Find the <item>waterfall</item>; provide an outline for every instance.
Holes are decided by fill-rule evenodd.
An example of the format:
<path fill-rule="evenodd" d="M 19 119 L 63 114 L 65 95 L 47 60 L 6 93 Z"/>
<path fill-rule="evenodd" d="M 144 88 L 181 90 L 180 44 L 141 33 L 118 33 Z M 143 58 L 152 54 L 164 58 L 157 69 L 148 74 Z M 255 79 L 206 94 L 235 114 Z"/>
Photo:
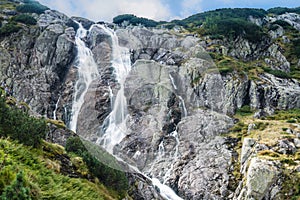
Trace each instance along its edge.
<path fill-rule="evenodd" d="M 179 101 L 180 99 L 180 104 L 183 115 L 183 117 L 186 117 L 188 114 L 185 104 L 184 99 L 183 100 L 182 96 L 178 95 Z M 170 80 L 175 91 L 178 92 L 178 88 L 176 84 L 175 85 L 175 81 L 170 72 L 169 76 Z"/>
<path fill-rule="evenodd" d="M 97 141 L 97 143 L 103 146 L 108 152 L 113 153 L 113 149 L 115 145 L 120 143 L 126 135 L 126 125 L 127 107 L 127 103 L 126 98 L 124 94 L 124 86 L 125 80 L 127 76 L 131 69 L 131 63 L 129 50 L 127 48 L 119 46 L 118 38 L 114 31 L 102 25 L 95 25 L 97 26 L 105 31 L 111 37 L 112 41 L 112 65 L 114 69 L 114 73 L 117 81 L 120 85 L 120 88 L 116 96 L 112 105 L 112 110 L 108 117 L 104 123 L 107 127 L 103 127 L 104 133 Z M 113 102 L 113 94 L 111 88 L 109 87 L 111 99 Z"/>
<path fill-rule="evenodd" d="M 72 113 L 69 125 L 69 127 L 72 131 L 76 132 L 77 122 L 79 113 L 82 106 L 84 102 L 84 97 L 89 87 L 93 80 L 95 80 L 99 74 L 97 65 L 94 60 L 93 55 L 90 49 L 86 46 L 84 41 L 83 40 L 87 35 L 87 30 L 83 28 L 83 26 L 79 23 L 78 22 L 79 27 L 76 34 L 75 40 L 77 47 L 78 52 L 76 66 L 78 70 L 78 78 L 75 84 L 74 93 L 74 97 L 72 105 Z"/>
<path fill-rule="evenodd" d="M 118 39 L 114 31 L 102 25 L 95 24 L 91 28 L 97 26 L 103 30 L 111 37 L 112 43 L 112 66 L 114 69 L 114 73 L 116 80 L 121 87 L 114 97 L 112 89 L 109 85 L 109 89 L 111 101 L 112 111 L 103 123 L 105 127 L 102 127 L 104 132 L 98 139 L 96 143 L 100 145 L 113 155 L 113 147 L 121 142 L 126 135 L 126 131 L 127 103 L 124 93 L 124 84 L 127 76 L 131 69 L 130 54 L 128 49 L 119 46 Z M 98 74 L 97 66 L 95 62 L 91 51 L 85 44 L 83 40 L 87 34 L 87 30 L 83 28 L 81 24 L 79 24 L 79 28 L 76 35 L 76 43 L 78 50 L 77 60 L 78 76 L 75 86 L 74 98 L 72 108 L 72 113 L 69 127 L 71 130 L 76 131 L 76 126 L 79 113 L 84 101 L 84 97 L 92 81 L 97 78 Z M 168 200 L 181 200 L 170 187 L 161 183 L 158 179 L 149 177 L 142 173 L 135 166 L 127 165 L 137 173 L 139 173 L 151 181 L 153 186 L 157 187 L 162 197 Z M 123 163 L 123 160 L 115 155 L 116 159 Z"/>
<path fill-rule="evenodd" d="M 57 120 L 56 111 L 57 113 L 58 105 L 61 97 L 60 95 L 55 105 L 55 108 L 53 112 L 53 119 L 56 120 Z"/>

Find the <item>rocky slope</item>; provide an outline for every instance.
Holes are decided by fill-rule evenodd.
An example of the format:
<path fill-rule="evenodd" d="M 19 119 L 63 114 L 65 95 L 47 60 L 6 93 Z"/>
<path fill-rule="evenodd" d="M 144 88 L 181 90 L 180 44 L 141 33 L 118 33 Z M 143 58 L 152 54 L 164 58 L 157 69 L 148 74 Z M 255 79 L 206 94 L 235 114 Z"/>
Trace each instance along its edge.
<path fill-rule="evenodd" d="M 156 177 L 169 186 L 184 199 L 283 199 L 299 195 L 299 188 L 294 189 L 286 182 L 299 181 L 299 117 L 299 113 L 289 118 L 280 120 L 295 120 L 292 124 L 282 121 L 282 127 L 269 131 L 275 135 L 287 126 L 291 133 L 273 137 L 271 141 L 263 140 L 269 135 L 262 132 L 251 134 L 251 125 L 264 118 L 276 114 L 277 110 L 300 109 L 300 86 L 299 79 L 280 76 L 278 72 L 288 73 L 297 71 L 299 65 L 295 66 L 295 59 L 286 55 L 292 39 L 299 36 L 299 14 L 287 14 L 259 19 L 249 18 L 254 22 L 266 27 L 277 20 L 283 20 L 295 28 L 292 37 L 290 31 L 279 25 L 268 32 L 269 35 L 257 42 L 250 41 L 242 37 L 219 39 L 213 39 L 208 36 L 197 36 L 173 30 L 135 26 L 119 27 L 113 24 L 120 46 L 128 48 L 131 57 L 132 69 L 125 82 L 125 94 L 128 104 L 127 135 L 115 149 L 116 154 L 137 166 L 139 170 L 152 177 Z M 47 10 L 40 14 L 29 14 L 37 20 L 37 25 L 19 24 L 22 28 L 17 32 L 1 37 L 0 54 L 1 63 L 0 80 L 5 82 L 18 100 L 28 103 L 36 114 L 69 122 L 71 113 L 75 81 L 77 77 L 75 35 L 77 28 L 75 20 L 81 22 L 89 31 L 85 40 L 86 44 L 92 51 L 100 75 L 91 85 L 85 97 L 86 102 L 83 106 L 79 116 L 77 133 L 89 140 L 95 142 L 99 136 L 99 128 L 111 111 L 110 88 L 115 95 L 120 86 L 116 80 L 112 64 L 112 37 L 99 26 L 91 26 L 93 22 L 80 18 L 70 18 L 56 11 Z M 138 199 L 160 198 L 157 191 L 142 179 L 136 179 L 133 196 Z M 247 106 L 252 113 L 251 124 L 248 119 L 234 115 Z M 228 135 L 229 130 L 235 130 L 237 121 L 242 121 L 244 126 Z M 2 10 L 2 19 L 12 17 Z M 286 163 L 286 154 L 294 162 Z M 291 174 L 287 175 L 286 170 L 290 170 Z M 6 19 L 1 24 L 9 23 Z"/>

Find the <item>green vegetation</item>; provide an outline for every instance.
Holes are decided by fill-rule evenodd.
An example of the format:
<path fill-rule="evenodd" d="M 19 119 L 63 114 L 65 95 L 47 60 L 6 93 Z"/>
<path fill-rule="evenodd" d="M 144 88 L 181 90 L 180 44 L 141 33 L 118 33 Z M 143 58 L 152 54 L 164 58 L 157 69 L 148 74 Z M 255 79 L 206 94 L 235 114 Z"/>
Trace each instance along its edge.
<path fill-rule="evenodd" d="M 123 14 L 125 15 L 120 15 L 113 18 L 113 23 L 120 25 L 124 22 L 128 22 L 128 24 L 136 25 L 140 25 L 139 24 L 146 26 L 144 27 L 156 27 L 159 23 L 153 20 L 141 17 L 136 17 L 135 15 L 129 14 Z"/>
<path fill-rule="evenodd" d="M 265 65 L 264 61 L 260 60 L 254 61 L 248 61 L 248 62 L 232 58 L 233 57 L 226 56 L 219 53 L 210 52 L 209 54 L 214 61 L 221 75 L 225 75 L 234 72 L 243 77 L 246 73 L 250 79 L 259 79 L 258 75 L 263 72 L 263 69 L 262 69 Z M 220 48 L 217 46 L 216 46 L 209 47 L 213 49 L 216 48 Z"/>
<path fill-rule="evenodd" d="M 47 129 L 47 125 L 44 119 L 40 119 L 30 116 L 27 112 L 23 112 L 23 111 L 19 109 L 17 105 L 8 106 L 5 97 L 1 95 L 0 100 L 0 136 L 5 137 L 9 137 L 19 141 L 26 145 L 32 146 L 36 147 L 40 145 L 41 141 L 45 136 Z"/>
<path fill-rule="evenodd" d="M 46 119 L 46 122 L 54 125 L 58 128 L 64 129 L 67 128 L 67 127 L 63 121 L 61 120 Z"/>
<path fill-rule="evenodd" d="M 278 20 L 272 23 L 271 24 L 269 28 L 269 30 L 276 30 L 278 27 L 278 25 L 285 29 L 286 30 L 295 30 L 293 26 L 292 26 L 288 23 L 286 21 L 280 20 Z"/>
<path fill-rule="evenodd" d="M 19 199 L 26 200 L 30 200 L 31 198 L 29 192 L 30 190 L 26 184 L 26 181 L 22 171 L 21 171 L 16 175 L 16 179 L 12 182 L 12 184 L 6 187 L 1 197 L 2 200 L 21 200 Z"/>
<path fill-rule="evenodd" d="M 58 145 L 54 145 L 44 142 L 42 144 L 42 149 L 38 149 L 22 145 L 20 143 L 6 139 L 0 139 L 0 196 L 4 199 L 4 197 L 8 197 L 7 199 L 11 200 L 11 191 L 14 191 L 13 195 L 18 195 L 18 200 L 21 195 L 30 197 L 22 199 L 54 199 L 69 200 L 73 199 L 96 200 L 106 199 L 110 200 L 119 198 L 119 192 L 105 188 L 96 178 L 93 183 L 84 178 L 74 178 L 68 177 L 76 175 L 76 172 L 70 172 L 70 174 L 66 174 L 68 170 L 72 169 L 72 163 L 68 163 L 69 156 L 65 154 L 62 147 L 58 148 Z M 59 159 L 61 156 L 67 164 L 67 169 L 64 169 L 63 163 Z M 22 190 L 13 190 L 18 188 Z M 91 176 L 89 180 L 93 180 Z M 85 165 L 83 162 L 81 165 Z"/>
<path fill-rule="evenodd" d="M 17 23 L 12 21 L 13 22 L 10 22 L 4 25 L 0 28 L 0 35 L 3 36 L 7 36 L 13 33 L 18 32 L 21 28 Z"/>
<path fill-rule="evenodd" d="M 100 162 L 85 149 L 84 145 L 78 137 L 70 138 L 67 143 L 67 150 L 78 155 L 71 158 L 65 152 L 64 148 L 58 145 L 45 142 L 42 140 L 45 136 L 47 129 L 47 122 L 54 124 L 60 128 L 65 128 L 65 125 L 60 121 L 40 119 L 29 116 L 28 112 L 24 112 L 19 107 L 25 103 L 20 104 L 12 97 L 6 97 L 6 94 L 1 90 L 3 93 L 0 97 L 0 137 L 10 138 L 18 141 L 11 141 L 8 139 L 0 139 L 0 196 L 4 199 L 97 199 L 113 199 L 125 197 L 128 186 L 128 182 L 125 173 L 109 167 Z M 95 184 L 83 179 L 73 179 L 59 173 L 67 174 L 71 176 L 86 177 L 96 177 Z M 112 160 L 114 158 L 104 151 L 98 152 Z M 96 149 L 98 145 L 88 144 L 91 148 Z M 106 184 L 111 189 L 107 189 L 98 182 Z M 75 162 L 72 164 L 65 164 L 69 162 Z M 86 176 L 93 173 L 93 176 Z"/>
<path fill-rule="evenodd" d="M 236 133 L 238 132 L 242 132 L 247 131 L 248 126 L 244 123 L 242 122 L 237 122 L 239 123 L 235 124 L 235 126 L 234 126 L 229 130 Z"/>
<path fill-rule="evenodd" d="M 72 137 L 67 140 L 66 146 L 66 150 L 75 154 L 82 157 L 84 162 L 87 164 L 89 171 L 106 185 L 110 186 L 114 189 L 124 194 L 128 188 L 128 182 L 124 172 L 116 169 L 118 167 L 112 168 L 108 162 L 112 162 L 108 160 L 114 160 L 114 158 L 110 155 L 104 151 L 100 149 L 101 147 L 91 144 L 86 141 L 82 141 L 79 137 Z M 95 152 L 97 153 L 109 158 L 99 158 L 95 155 L 91 155 L 90 151 L 86 149 L 87 146 L 92 147 L 93 151 L 99 147 L 99 152 Z"/>
<path fill-rule="evenodd" d="M 205 35 L 223 36 L 232 40 L 240 36 L 247 39 L 252 42 L 258 42 L 262 40 L 266 37 L 267 37 L 266 33 L 264 33 L 263 29 L 259 26 L 250 22 L 245 19 L 237 18 L 223 18 L 219 16 L 215 16 L 217 17 L 206 18 L 206 19 L 202 28 Z"/>
<path fill-rule="evenodd" d="M 253 111 L 249 105 L 244 105 L 244 106 L 237 110 L 236 113 L 238 115 L 242 116 L 246 116 L 253 115 Z"/>
<path fill-rule="evenodd" d="M 49 8 L 45 6 L 40 4 L 39 2 L 35 1 L 26 1 L 26 3 L 24 4 L 18 5 L 16 8 L 17 11 L 23 13 L 35 13 L 40 14 L 44 13 L 44 11 L 49 9 Z"/>
<path fill-rule="evenodd" d="M 1 0 L 0 6 L 0 10 L 6 9 L 13 10 L 15 9 L 16 5 L 17 4 L 13 2 L 8 0 Z"/>
<path fill-rule="evenodd" d="M 36 25 L 37 21 L 31 16 L 26 14 L 22 14 L 15 16 L 11 19 L 14 21 L 23 23 L 29 25 Z"/>
<path fill-rule="evenodd" d="M 300 109 L 293 109 L 289 110 L 279 110 L 275 111 L 275 114 L 271 116 L 268 116 L 267 119 L 274 120 L 293 120 L 295 119 L 300 120 Z"/>
<path fill-rule="evenodd" d="M 264 71 L 277 77 L 286 79 L 288 78 L 292 78 L 292 76 L 290 74 L 280 70 L 274 70 L 270 68 L 264 67 L 263 68 Z"/>
<path fill-rule="evenodd" d="M 256 18 L 264 18 L 267 13 L 265 10 L 261 9 L 241 8 L 233 8 L 235 9 L 228 8 L 225 8 L 221 9 L 217 9 L 213 11 L 210 11 L 196 14 L 189 17 L 185 19 L 181 20 L 179 25 L 184 25 L 185 28 L 189 28 L 198 27 L 202 25 L 206 20 L 207 19 L 212 19 L 216 18 L 221 19 L 239 18 L 244 20 L 248 19 L 250 15 Z"/>
<path fill-rule="evenodd" d="M 289 12 L 292 13 L 296 13 L 300 14 L 300 7 L 294 8 L 278 7 L 274 7 L 276 8 L 272 8 L 266 11 L 269 13 L 279 15 Z"/>

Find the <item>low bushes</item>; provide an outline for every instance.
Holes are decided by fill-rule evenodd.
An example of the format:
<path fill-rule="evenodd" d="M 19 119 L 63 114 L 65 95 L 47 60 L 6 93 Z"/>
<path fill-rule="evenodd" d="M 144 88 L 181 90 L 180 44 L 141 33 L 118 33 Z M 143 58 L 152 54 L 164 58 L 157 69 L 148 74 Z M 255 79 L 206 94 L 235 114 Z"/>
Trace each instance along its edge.
<path fill-rule="evenodd" d="M 26 14 L 22 14 L 15 16 L 11 19 L 14 21 L 23 23 L 29 25 L 34 25 L 38 22 L 31 16 Z"/>
<path fill-rule="evenodd" d="M 84 143 L 83 143 L 79 137 L 72 137 L 67 140 L 66 145 L 66 149 L 68 152 L 72 152 L 83 158 L 83 160 L 87 165 L 90 172 L 95 176 L 103 183 L 107 186 L 112 188 L 125 194 L 125 193 L 128 188 L 128 182 L 124 172 L 116 169 L 114 169 L 101 162 L 85 148 L 85 143 L 89 143 L 87 145 L 91 145 L 93 149 L 94 150 L 98 148 L 99 148 L 99 153 L 105 156 L 111 158 L 106 158 L 106 160 L 114 160 L 114 158 L 110 155 L 104 151 L 100 149 L 101 147 L 98 146 L 87 142 L 85 140 Z"/>
<path fill-rule="evenodd" d="M 44 119 L 40 119 L 30 116 L 28 113 L 21 110 L 15 105 L 8 106 L 4 97 L 0 96 L 0 136 L 9 137 L 15 139 L 24 144 L 30 146 L 36 147 L 40 145 L 41 141 L 45 137 L 47 129 L 47 125 Z"/>
<path fill-rule="evenodd" d="M 34 1 L 28 1 L 28 3 L 23 4 L 16 7 L 16 9 L 18 12 L 25 13 L 35 13 L 40 14 L 44 13 L 44 11 L 49 9 L 49 8 Z"/>
<path fill-rule="evenodd" d="M 13 33 L 17 32 L 22 28 L 15 22 L 10 22 L 6 24 L 1 27 L 0 31 L 0 35 L 3 36 L 7 36 Z"/>

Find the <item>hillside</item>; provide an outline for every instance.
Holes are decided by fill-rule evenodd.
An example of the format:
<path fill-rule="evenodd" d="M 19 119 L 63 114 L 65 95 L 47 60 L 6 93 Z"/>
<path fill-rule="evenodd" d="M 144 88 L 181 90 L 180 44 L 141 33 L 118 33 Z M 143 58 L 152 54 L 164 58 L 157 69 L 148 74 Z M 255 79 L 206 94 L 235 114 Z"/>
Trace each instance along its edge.
<path fill-rule="evenodd" d="M 0 154 L 1 158 L 0 187 L 1 199 L 117 199 L 125 195 L 127 187 L 127 183 L 122 181 L 122 176 L 125 180 L 125 175 L 117 172 L 117 180 L 113 177 L 115 172 L 96 162 L 92 159 L 91 155 L 86 152 L 84 145 L 80 143 L 80 138 L 74 136 L 69 138 L 66 145 L 68 153 L 63 146 L 56 144 L 49 143 L 44 140 L 54 126 L 59 129 L 63 129 L 59 121 L 30 117 L 27 110 L 28 106 L 23 102 L 19 103 L 13 97 L 9 96 L 1 89 L 0 104 L 1 115 L 0 116 L 0 143 L 1 147 Z M 71 148 L 76 144 L 76 151 Z M 97 171 L 92 169 L 97 168 Z"/>
<path fill-rule="evenodd" d="M 300 8 L 273 8 L 268 10 L 243 8 L 231 9 L 220 9 L 197 14 L 184 19 L 167 22 L 158 22 L 129 14 L 116 16 L 113 23 L 95 22 L 79 17 L 69 17 L 64 14 L 46 7 L 33 0 L 1 0 L 0 5 L 0 79 L 1 83 L 0 114 L 0 195 L 2 199 L 53 199 L 210 199 L 216 200 L 229 199 L 235 200 L 258 199 L 300 199 L 300 193 L 300 23 Z"/>

